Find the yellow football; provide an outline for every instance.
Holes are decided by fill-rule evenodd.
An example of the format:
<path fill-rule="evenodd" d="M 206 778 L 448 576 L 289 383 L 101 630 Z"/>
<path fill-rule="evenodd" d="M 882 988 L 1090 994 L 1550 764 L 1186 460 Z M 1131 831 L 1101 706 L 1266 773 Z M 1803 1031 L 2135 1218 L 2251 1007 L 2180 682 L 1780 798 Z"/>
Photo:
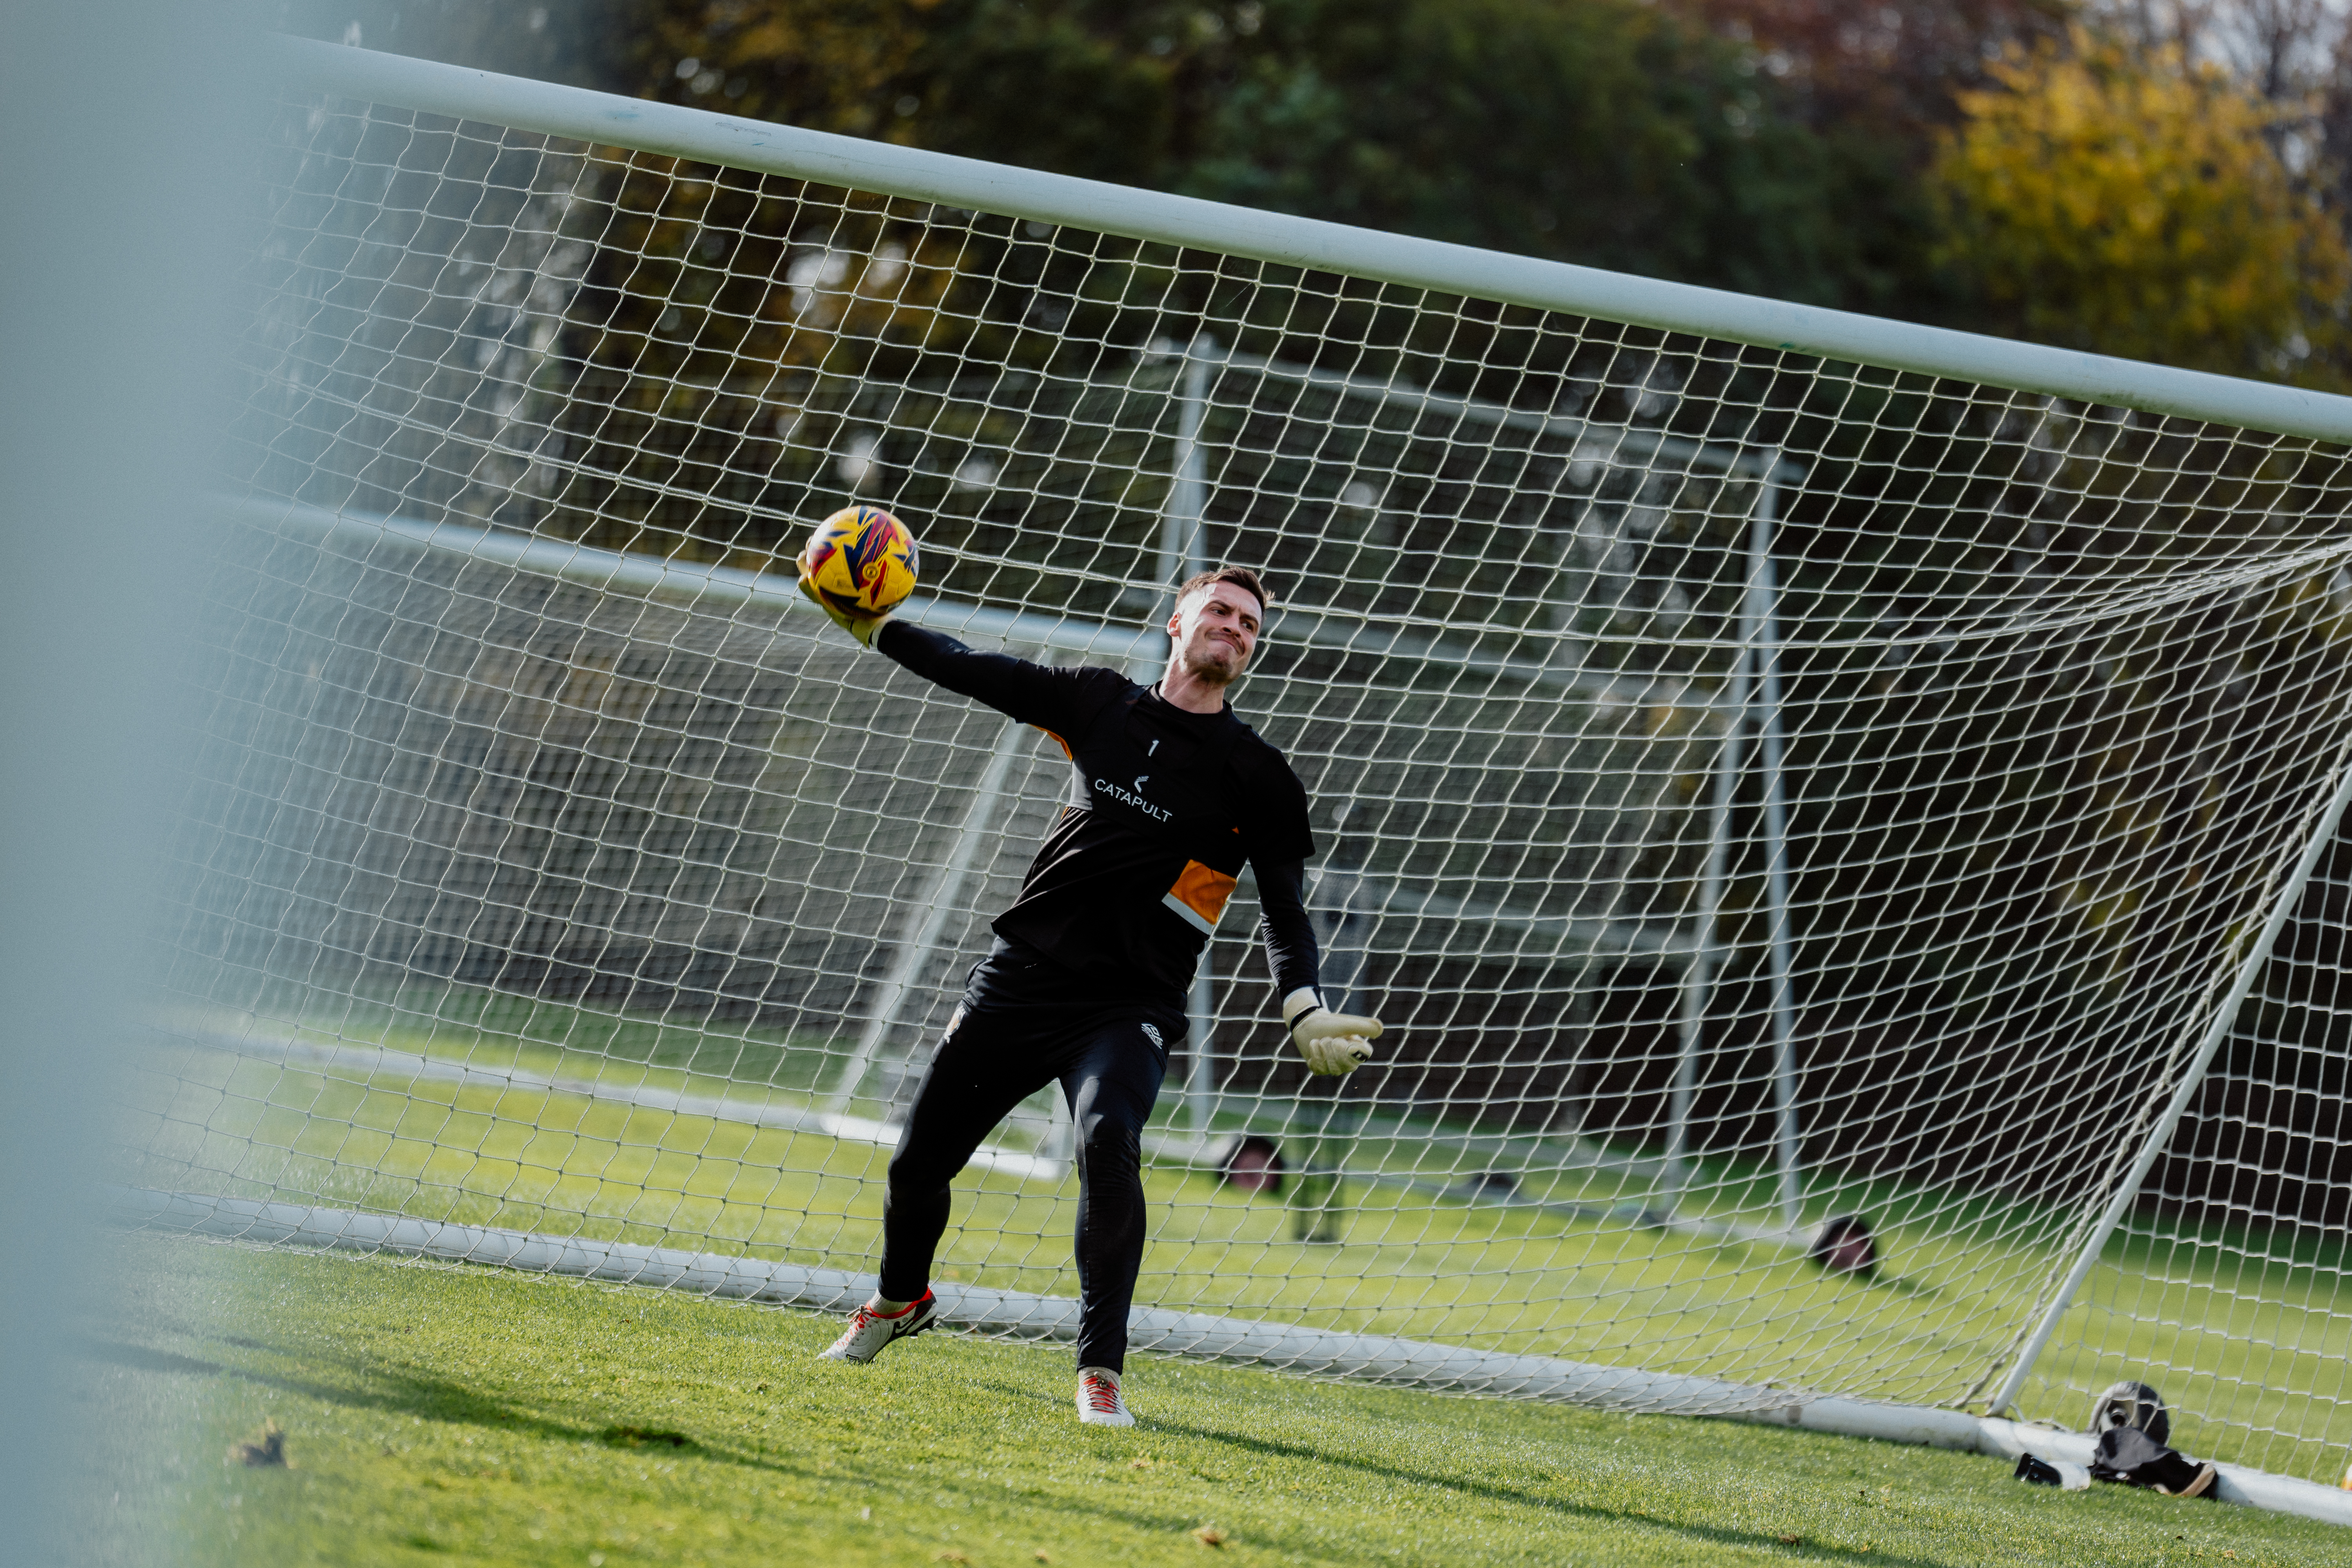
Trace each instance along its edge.
<path fill-rule="evenodd" d="M 835 607 L 850 616 L 881 615 L 896 606 L 912 592 L 917 583 L 917 549 L 911 531 L 891 513 L 874 506 L 848 506 L 826 518 L 813 531 L 803 556 L 814 586 Z"/>

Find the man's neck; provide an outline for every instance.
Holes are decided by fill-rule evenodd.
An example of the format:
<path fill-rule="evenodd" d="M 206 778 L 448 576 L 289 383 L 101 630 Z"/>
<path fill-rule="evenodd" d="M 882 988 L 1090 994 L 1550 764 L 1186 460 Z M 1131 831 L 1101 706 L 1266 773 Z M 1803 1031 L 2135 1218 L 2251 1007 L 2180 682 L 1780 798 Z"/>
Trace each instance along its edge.
<path fill-rule="evenodd" d="M 1162 700 L 1185 711 L 1211 715 L 1222 712 L 1225 705 L 1225 683 L 1206 680 L 1199 675 L 1171 660 L 1157 688 Z"/>

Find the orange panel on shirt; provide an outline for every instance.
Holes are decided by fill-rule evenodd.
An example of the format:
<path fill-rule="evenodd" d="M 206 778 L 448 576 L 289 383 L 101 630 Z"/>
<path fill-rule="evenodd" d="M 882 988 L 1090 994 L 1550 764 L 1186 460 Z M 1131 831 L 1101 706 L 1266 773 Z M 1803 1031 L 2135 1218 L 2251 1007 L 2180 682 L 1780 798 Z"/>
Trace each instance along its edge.
<path fill-rule="evenodd" d="M 1236 884 L 1237 879 L 1195 861 L 1188 861 L 1162 902 L 1203 933 L 1212 934 Z"/>

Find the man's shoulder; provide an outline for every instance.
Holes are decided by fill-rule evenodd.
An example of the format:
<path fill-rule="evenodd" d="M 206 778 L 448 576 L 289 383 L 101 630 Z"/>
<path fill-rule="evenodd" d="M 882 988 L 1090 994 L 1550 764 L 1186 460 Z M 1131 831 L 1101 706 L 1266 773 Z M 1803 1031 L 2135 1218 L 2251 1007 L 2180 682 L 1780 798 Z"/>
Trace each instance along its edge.
<path fill-rule="evenodd" d="M 1270 853 L 1277 860 L 1303 859 L 1314 854 L 1314 842 L 1308 818 L 1313 805 L 1304 784 L 1283 752 L 1234 715 L 1241 731 L 1231 752 L 1230 776 L 1240 785 L 1241 796 L 1236 805 L 1250 854 Z"/>
<path fill-rule="evenodd" d="M 1097 666 L 1046 666 L 1052 674 L 1068 682 L 1069 689 L 1077 694 L 1081 700 L 1095 704 L 1115 701 L 1144 689 L 1118 669 Z"/>
<path fill-rule="evenodd" d="M 1286 778 L 1297 783 L 1297 776 L 1283 751 L 1263 736 L 1236 712 L 1228 712 L 1240 731 L 1232 753 L 1234 765 L 1252 783 L 1265 779 Z"/>

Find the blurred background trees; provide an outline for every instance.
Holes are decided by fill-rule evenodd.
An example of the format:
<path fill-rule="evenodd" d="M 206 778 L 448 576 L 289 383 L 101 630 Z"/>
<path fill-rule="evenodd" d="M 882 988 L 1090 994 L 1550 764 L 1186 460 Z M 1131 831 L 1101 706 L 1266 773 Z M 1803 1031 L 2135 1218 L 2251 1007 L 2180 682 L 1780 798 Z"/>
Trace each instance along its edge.
<path fill-rule="evenodd" d="M 1840 170 L 1741 46 L 1623 0 L 1256 0 L 1214 6 L 1160 0 L 773 0 L 755 6 L 716 0 L 644 0 L 631 58 L 638 90 L 793 123 L 1530 254 L 1826 302 L 1863 290 L 1853 237 L 1864 232 Z"/>
<path fill-rule="evenodd" d="M 2216 62 L 2189 59 L 2178 43 L 2139 49 L 2080 30 L 2070 39 L 1994 63 L 1990 85 L 1961 94 L 1962 124 L 1942 139 L 1933 181 L 1944 205 L 1941 258 L 1971 286 L 1995 324 L 2026 338 L 2197 368 L 2326 382 L 2338 379 L 2342 300 L 2352 274 L 2338 223 L 2277 152 L 2294 111 L 2262 97 Z"/>
<path fill-rule="evenodd" d="M 282 25 L 312 35 L 857 135 L 1572 261 L 2242 374 L 2334 386 L 2346 381 L 2346 224 L 2352 210 L 2352 36 L 2335 0 L 598 0 L 488 7 L 455 0 L 283 0 Z"/>

